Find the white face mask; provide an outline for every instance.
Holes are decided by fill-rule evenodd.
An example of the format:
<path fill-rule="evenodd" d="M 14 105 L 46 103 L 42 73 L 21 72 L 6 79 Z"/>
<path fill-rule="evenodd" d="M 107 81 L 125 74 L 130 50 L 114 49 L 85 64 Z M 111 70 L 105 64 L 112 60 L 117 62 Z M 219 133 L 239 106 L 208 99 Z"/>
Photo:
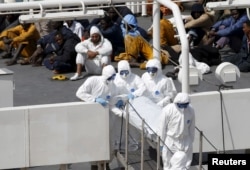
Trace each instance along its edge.
<path fill-rule="evenodd" d="M 155 79 L 154 78 L 156 75 L 156 73 L 149 72 L 148 74 L 149 74 L 151 79 Z"/>
<path fill-rule="evenodd" d="M 123 74 L 119 76 L 123 79 L 125 79 L 129 76 L 127 74 Z"/>
<path fill-rule="evenodd" d="M 126 79 L 127 78 L 129 74 L 129 70 L 121 70 L 120 72 L 120 76 L 122 79 Z"/>

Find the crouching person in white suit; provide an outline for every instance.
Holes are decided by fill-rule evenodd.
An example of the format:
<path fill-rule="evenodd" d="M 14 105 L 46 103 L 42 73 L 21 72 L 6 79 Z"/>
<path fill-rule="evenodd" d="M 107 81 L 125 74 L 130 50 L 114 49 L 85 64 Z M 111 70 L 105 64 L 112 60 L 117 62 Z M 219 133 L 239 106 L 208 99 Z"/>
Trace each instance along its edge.
<path fill-rule="evenodd" d="M 115 79 L 116 73 L 115 69 L 112 65 L 103 66 L 102 75 L 89 77 L 78 89 L 76 93 L 76 96 L 81 100 L 87 102 L 95 102 L 100 104 L 104 107 L 109 108 L 110 105 L 112 105 L 113 91 L 114 90 L 113 81 Z M 112 143 L 113 136 L 112 138 L 113 132 L 113 128 L 114 130 L 112 116 L 110 116 L 110 121 L 109 119 L 110 125 L 110 140 Z M 114 151 L 112 145 L 110 148 L 110 161 L 113 159 L 114 155 Z M 96 163 L 92 163 L 91 168 L 91 170 L 93 170 L 97 169 L 97 165 L 94 164 Z M 106 165 L 106 169 L 110 169 L 107 163 Z M 98 163 L 101 165 L 102 161 Z"/>
<path fill-rule="evenodd" d="M 162 155 L 164 170 L 172 170 L 172 166 L 173 167 L 177 166 L 174 164 L 179 164 L 181 160 L 186 162 L 181 164 L 184 165 L 183 169 L 189 169 L 192 161 L 193 144 L 195 131 L 195 115 L 193 107 L 190 104 L 190 98 L 188 94 L 184 93 L 178 93 L 175 98 L 173 103 L 169 104 L 163 109 L 162 114 L 161 121 L 159 127 L 158 134 L 165 143 L 161 143 L 161 147 L 163 145 Z M 186 154 L 186 159 L 173 159 L 176 161 L 171 160 L 174 154 L 180 151 Z M 178 170 L 183 170 L 179 168 Z"/>

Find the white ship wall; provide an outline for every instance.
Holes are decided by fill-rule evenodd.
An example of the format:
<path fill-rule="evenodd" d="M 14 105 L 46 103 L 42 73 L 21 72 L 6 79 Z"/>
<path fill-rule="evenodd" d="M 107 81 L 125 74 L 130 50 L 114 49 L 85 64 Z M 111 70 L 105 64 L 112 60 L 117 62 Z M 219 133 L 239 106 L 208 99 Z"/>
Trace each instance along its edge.
<path fill-rule="evenodd" d="M 250 126 L 249 119 L 250 121 L 250 113 L 249 109 L 250 105 L 250 89 L 240 89 L 238 90 L 226 90 L 222 91 L 223 123 L 222 124 L 221 108 L 221 102 L 220 93 L 216 91 L 212 92 L 208 92 L 193 94 L 191 96 L 192 104 L 195 109 L 196 115 L 196 127 L 200 129 L 206 137 L 218 150 L 223 151 L 223 140 L 222 125 L 224 123 L 224 132 L 225 150 L 234 150 L 250 148 L 250 136 L 249 132 Z M 212 151 L 216 151 L 203 137 L 203 151 L 207 152 Z M 199 134 L 196 129 L 196 134 L 195 138 L 194 149 L 195 152 L 199 152 Z"/>
<path fill-rule="evenodd" d="M 1 152 L 0 157 L 0 169 L 27 167 L 62 164 L 103 160 L 109 160 L 109 128 L 108 109 L 104 109 L 100 104 L 77 102 L 75 103 L 67 103 L 44 105 L 28 106 L 1 108 L 0 111 L 0 148 Z"/>

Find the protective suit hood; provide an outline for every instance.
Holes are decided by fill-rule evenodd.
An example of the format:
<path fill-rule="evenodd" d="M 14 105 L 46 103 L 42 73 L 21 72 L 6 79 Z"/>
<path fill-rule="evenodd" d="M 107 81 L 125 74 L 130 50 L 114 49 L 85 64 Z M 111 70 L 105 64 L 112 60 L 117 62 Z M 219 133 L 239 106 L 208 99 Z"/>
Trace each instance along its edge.
<path fill-rule="evenodd" d="M 129 64 L 127 60 L 122 60 L 118 62 L 118 72 L 119 74 L 121 70 L 128 70 L 129 72 L 128 76 L 127 76 L 128 78 L 131 74 L 131 69 Z M 119 75 L 120 77 L 120 74 Z"/>
<path fill-rule="evenodd" d="M 94 26 L 92 26 L 90 30 L 90 36 L 96 33 L 100 35 L 102 35 L 102 34 L 99 29 L 98 27 Z"/>
<path fill-rule="evenodd" d="M 188 94 L 186 93 L 178 93 L 175 98 L 173 102 L 174 103 L 179 103 L 183 104 L 186 103 L 190 103 L 190 98 Z"/>
<path fill-rule="evenodd" d="M 92 26 L 90 30 L 90 36 L 94 34 L 99 34 L 101 38 L 100 42 L 102 43 L 104 40 L 104 38 L 101 32 L 97 26 Z"/>
<path fill-rule="evenodd" d="M 155 59 L 148 60 L 147 65 L 146 63 L 146 68 L 149 67 L 156 67 L 158 69 L 155 76 L 153 77 L 158 77 L 162 75 L 162 69 L 160 61 L 158 59 L 154 58 Z"/>
<path fill-rule="evenodd" d="M 134 15 L 130 14 L 128 14 L 123 18 L 122 22 L 123 24 L 126 23 L 129 25 L 134 25 L 132 26 L 137 27 L 138 26 L 137 21 Z"/>
<path fill-rule="evenodd" d="M 114 74 L 116 74 L 116 72 L 113 66 L 112 65 L 108 65 L 104 67 L 103 66 L 102 75 L 103 80 L 105 80 L 105 81 Z"/>

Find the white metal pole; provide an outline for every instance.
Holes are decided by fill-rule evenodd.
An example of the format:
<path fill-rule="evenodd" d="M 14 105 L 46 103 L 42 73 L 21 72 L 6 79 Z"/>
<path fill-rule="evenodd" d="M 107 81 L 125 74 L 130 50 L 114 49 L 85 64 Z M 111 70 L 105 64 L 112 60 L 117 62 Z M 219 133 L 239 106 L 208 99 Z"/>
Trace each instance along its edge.
<path fill-rule="evenodd" d="M 141 10 L 141 16 L 147 16 L 146 2 L 147 1 L 142 1 L 142 3 L 141 7 L 142 5 Z"/>
<path fill-rule="evenodd" d="M 189 55 L 189 46 L 188 41 L 185 30 L 184 25 L 179 7 L 173 2 L 170 0 L 157 0 L 158 2 L 171 9 L 172 10 L 175 21 L 177 27 L 178 33 L 180 37 L 181 45 L 181 50 L 183 58 L 182 59 L 182 69 L 184 74 L 182 76 L 182 92 L 187 93 L 189 93 Z"/>
<path fill-rule="evenodd" d="M 156 1 L 154 1 L 153 6 L 153 35 L 153 52 L 154 58 L 160 59 L 160 21 L 159 23 L 160 19 L 160 6 L 158 2 Z"/>

